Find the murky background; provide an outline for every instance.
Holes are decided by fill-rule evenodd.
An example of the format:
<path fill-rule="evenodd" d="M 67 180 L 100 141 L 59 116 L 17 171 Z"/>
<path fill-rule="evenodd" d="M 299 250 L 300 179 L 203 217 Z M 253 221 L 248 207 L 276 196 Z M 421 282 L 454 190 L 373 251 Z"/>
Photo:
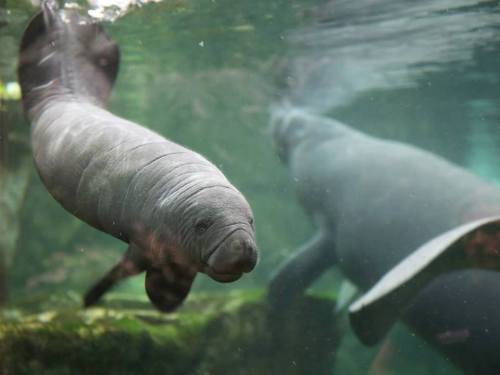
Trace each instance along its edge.
<path fill-rule="evenodd" d="M 257 269 L 236 283 L 221 285 L 200 274 L 196 279 L 194 293 L 226 294 L 237 289 L 264 289 L 274 269 L 311 235 L 312 227 L 298 204 L 288 180 L 287 171 L 275 155 L 268 128 L 269 108 L 285 96 L 314 112 L 334 117 L 371 134 L 404 141 L 425 148 L 494 181 L 500 180 L 500 66 L 500 5 L 498 1 L 419 1 L 219 0 L 171 0 L 129 3 L 94 0 L 91 15 L 105 20 L 108 32 L 120 45 L 122 56 L 119 76 L 109 105 L 112 112 L 153 129 L 173 140 L 199 152 L 215 163 L 248 198 L 255 213 L 261 259 Z M 80 295 L 122 255 L 125 245 L 70 216 L 49 195 L 36 174 L 31 161 L 28 123 L 24 120 L 15 86 L 18 44 L 24 27 L 36 8 L 28 0 L 0 1 L 0 140 L 1 186 L 0 207 L 1 295 L 11 308 L 31 301 L 35 305 L 58 299 L 79 303 Z M 449 364 L 401 326 L 393 334 L 400 350 L 395 368 L 406 373 L 456 374 Z M 379 348 L 366 349 L 346 330 L 332 373 L 365 374 Z M 335 296 L 343 277 L 333 269 L 312 288 L 317 294 Z M 144 298 L 143 277 L 137 277 L 116 289 L 109 297 Z"/>

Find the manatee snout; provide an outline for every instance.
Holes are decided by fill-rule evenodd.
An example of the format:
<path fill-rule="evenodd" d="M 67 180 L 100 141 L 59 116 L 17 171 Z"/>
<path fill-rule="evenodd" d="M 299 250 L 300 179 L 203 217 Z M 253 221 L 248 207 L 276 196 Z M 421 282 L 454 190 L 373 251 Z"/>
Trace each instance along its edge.
<path fill-rule="evenodd" d="M 257 260 L 257 252 L 254 243 L 250 239 L 237 238 L 232 241 L 226 249 L 222 249 L 221 253 L 226 253 L 227 255 L 226 259 L 228 268 L 239 271 L 245 273 L 252 271 L 256 264 Z"/>
<path fill-rule="evenodd" d="M 207 260 L 207 268 L 206 273 L 215 280 L 222 282 L 229 282 L 239 279 L 243 273 L 247 273 L 253 270 L 258 260 L 258 252 L 253 237 L 244 230 L 238 230 L 223 241 Z"/>

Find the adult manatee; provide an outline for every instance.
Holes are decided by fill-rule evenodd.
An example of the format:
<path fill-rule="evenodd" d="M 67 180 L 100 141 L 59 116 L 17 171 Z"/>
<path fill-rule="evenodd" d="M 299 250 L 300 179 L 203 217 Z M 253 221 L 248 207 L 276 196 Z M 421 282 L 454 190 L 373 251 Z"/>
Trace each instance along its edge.
<path fill-rule="evenodd" d="M 217 281 L 229 282 L 254 269 L 257 259 L 252 211 L 246 200 L 215 166 L 200 155 L 168 140 L 154 132 L 110 113 L 104 108 L 118 70 L 119 52 L 116 44 L 108 38 L 101 26 L 72 10 L 59 9 L 54 1 L 43 1 L 41 12 L 33 18 L 22 37 L 18 73 L 22 90 L 24 110 L 31 122 L 33 155 L 38 172 L 47 189 L 57 201 L 71 213 L 94 227 L 128 243 L 128 249 L 123 258 L 85 295 L 85 306 L 92 305 L 120 279 L 146 271 L 145 287 L 150 300 L 160 310 L 169 311 L 177 307 L 187 295 L 197 272 L 204 272 Z"/>
<path fill-rule="evenodd" d="M 399 316 L 414 330 L 443 351 L 461 368 L 473 374 L 499 373 L 498 351 L 500 347 L 500 273 L 490 271 L 500 269 L 500 189 L 465 170 L 435 155 L 411 146 L 366 135 L 334 120 L 311 114 L 299 109 L 284 106 L 275 111 L 272 119 L 274 139 L 281 159 L 287 163 L 301 203 L 317 227 L 317 234 L 277 271 L 271 282 L 269 296 L 271 303 L 281 310 L 297 295 L 301 293 L 323 272 L 336 264 L 350 280 L 363 290 L 373 288 L 350 308 L 351 326 L 365 344 L 373 344 L 383 336 Z"/>

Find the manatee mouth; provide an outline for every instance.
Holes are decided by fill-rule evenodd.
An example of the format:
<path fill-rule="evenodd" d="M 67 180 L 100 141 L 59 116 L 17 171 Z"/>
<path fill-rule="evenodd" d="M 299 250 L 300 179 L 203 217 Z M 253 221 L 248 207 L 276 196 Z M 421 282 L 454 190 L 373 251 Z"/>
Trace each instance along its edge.
<path fill-rule="evenodd" d="M 220 282 L 230 282 L 240 279 L 243 273 L 251 272 L 255 265 L 257 260 L 257 253 L 254 243 L 253 236 L 245 230 L 241 228 L 236 228 L 225 235 L 211 250 L 208 254 L 207 258 L 202 262 L 203 266 L 203 272 L 213 279 Z"/>
<path fill-rule="evenodd" d="M 241 273 L 220 273 L 216 271 L 211 267 L 209 265 L 205 264 L 205 268 L 204 268 L 203 272 L 213 279 L 219 282 L 223 283 L 227 283 L 235 281 L 241 278 L 243 274 Z"/>

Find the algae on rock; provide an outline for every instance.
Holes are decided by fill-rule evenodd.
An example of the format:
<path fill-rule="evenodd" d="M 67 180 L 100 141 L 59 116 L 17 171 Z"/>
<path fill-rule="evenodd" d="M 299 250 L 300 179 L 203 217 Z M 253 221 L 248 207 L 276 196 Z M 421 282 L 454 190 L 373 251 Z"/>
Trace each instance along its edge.
<path fill-rule="evenodd" d="M 15 310 L 4 310 L 0 324 L 0 373 L 8 375 L 13 374 L 161 374 L 191 375 L 226 374 L 243 375 L 284 373 L 289 374 L 331 374 L 338 338 L 333 312 L 334 301 L 306 296 L 297 303 L 296 308 L 280 317 L 271 315 L 261 293 L 239 291 L 225 296 L 217 295 L 193 295 L 175 314 L 162 314 L 151 309 L 147 303 L 134 302 L 128 306 L 114 302 L 110 306 L 83 310 L 77 306 L 56 308 L 35 314 L 28 314 Z"/>

